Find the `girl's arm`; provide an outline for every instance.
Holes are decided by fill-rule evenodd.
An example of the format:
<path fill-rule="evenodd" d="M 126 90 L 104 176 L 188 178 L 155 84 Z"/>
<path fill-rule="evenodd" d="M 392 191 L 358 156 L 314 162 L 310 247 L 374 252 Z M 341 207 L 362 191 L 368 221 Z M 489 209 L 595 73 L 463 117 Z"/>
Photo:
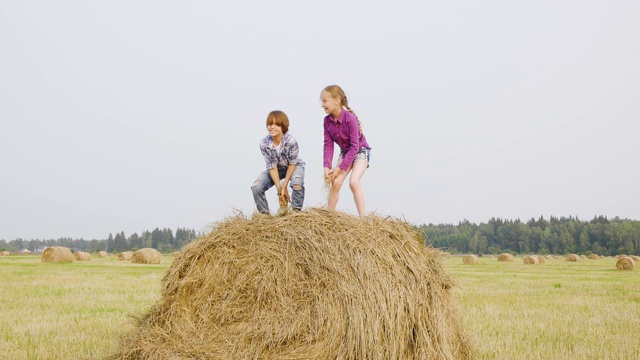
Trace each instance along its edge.
<path fill-rule="evenodd" d="M 330 169 L 334 151 L 334 143 L 331 137 L 327 128 L 327 124 L 325 119 L 324 130 L 324 140 L 323 157 L 324 169 Z"/>
<path fill-rule="evenodd" d="M 348 127 L 350 144 L 349 149 L 344 156 L 343 160 L 339 166 L 340 170 L 347 171 L 352 164 L 356 157 L 360 149 L 360 131 L 358 122 L 353 113 L 347 112 L 345 119 Z"/>

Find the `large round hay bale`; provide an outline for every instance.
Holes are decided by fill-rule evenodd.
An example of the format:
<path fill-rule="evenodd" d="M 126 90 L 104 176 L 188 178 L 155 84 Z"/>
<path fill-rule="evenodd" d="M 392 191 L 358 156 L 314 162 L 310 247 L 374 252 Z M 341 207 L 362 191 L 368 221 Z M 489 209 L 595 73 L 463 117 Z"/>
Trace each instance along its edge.
<path fill-rule="evenodd" d="M 131 260 L 133 253 L 132 251 L 126 251 L 118 253 L 118 260 L 123 261 Z"/>
<path fill-rule="evenodd" d="M 469 265 L 478 264 L 478 258 L 476 255 L 470 254 L 469 255 L 465 255 L 463 258 L 463 263 Z"/>
<path fill-rule="evenodd" d="M 8 256 L 11 254 L 7 251 L 2 251 L 1 253 L 0 251 L 0 256 Z"/>
<path fill-rule="evenodd" d="M 578 255 L 574 254 L 570 254 L 566 256 L 566 261 L 571 262 L 577 262 L 581 261 L 581 259 Z"/>
<path fill-rule="evenodd" d="M 47 247 L 43 252 L 41 261 L 48 263 L 61 263 L 59 262 L 66 263 L 73 262 L 74 257 L 70 249 L 66 247 L 54 246 L 51 247 Z"/>
<path fill-rule="evenodd" d="M 619 259 L 618 259 L 616 264 L 616 268 L 619 270 L 631 270 L 635 269 L 635 261 L 629 257 L 623 257 Z"/>
<path fill-rule="evenodd" d="M 124 343 L 116 359 L 416 359 L 468 359 L 475 358 L 451 300 L 454 279 L 444 272 L 440 251 L 424 246 L 422 235 L 413 227 L 402 221 L 370 215 L 363 221 L 347 214 L 325 209 L 310 209 L 278 217 L 256 216 L 248 218 L 240 214 L 217 224 L 212 232 L 188 244 L 174 261 L 162 281 L 161 297 L 148 313 L 139 320 L 138 328 Z"/>
<path fill-rule="evenodd" d="M 132 253 L 131 259 L 131 263 L 150 264 L 160 264 L 161 258 L 161 253 L 157 250 L 153 248 L 143 248 Z"/>
<path fill-rule="evenodd" d="M 511 254 L 507 253 L 503 253 L 498 256 L 498 261 L 503 262 L 513 262 L 513 257 Z"/>
<path fill-rule="evenodd" d="M 91 261 L 91 257 L 90 253 L 86 252 L 79 251 L 79 252 L 74 253 L 74 256 L 75 260 L 82 261 Z"/>
<path fill-rule="evenodd" d="M 525 264 L 534 265 L 539 263 L 538 257 L 536 256 L 525 256 L 523 260 L 524 265 Z"/>
<path fill-rule="evenodd" d="M 601 257 L 596 254 L 590 254 L 588 257 L 588 259 L 593 260 L 599 260 L 600 258 Z"/>
<path fill-rule="evenodd" d="M 97 254 L 98 257 L 100 258 L 104 258 L 108 257 L 108 253 L 105 251 L 99 251 Z"/>
<path fill-rule="evenodd" d="M 539 255 L 538 257 L 537 255 L 538 262 L 541 263 L 546 263 L 546 257 L 544 256 Z"/>

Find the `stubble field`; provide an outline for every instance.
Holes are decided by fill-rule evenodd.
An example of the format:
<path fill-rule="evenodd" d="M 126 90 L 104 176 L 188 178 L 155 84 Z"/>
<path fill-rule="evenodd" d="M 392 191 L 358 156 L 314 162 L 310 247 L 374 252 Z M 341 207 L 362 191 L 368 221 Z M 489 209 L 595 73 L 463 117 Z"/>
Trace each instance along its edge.
<path fill-rule="evenodd" d="M 516 257 L 514 262 L 498 262 L 496 258 L 481 257 L 476 265 L 465 265 L 460 256 L 443 259 L 446 270 L 459 282 L 454 292 L 455 303 L 463 323 L 481 359 L 640 359 L 640 269 L 621 271 L 615 269 L 616 258 L 585 260 L 575 263 L 554 259 L 542 264 L 524 265 L 522 258 Z M 101 359 L 118 351 L 119 339 L 133 329 L 134 317 L 144 314 L 159 298 L 160 282 L 172 261 L 172 257 L 164 256 L 160 265 L 143 265 L 118 260 L 114 255 L 104 258 L 93 257 L 91 261 L 62 264 L 43 263 L 38 255 L 12 255 L 0 257 L 0 359 Z"/>

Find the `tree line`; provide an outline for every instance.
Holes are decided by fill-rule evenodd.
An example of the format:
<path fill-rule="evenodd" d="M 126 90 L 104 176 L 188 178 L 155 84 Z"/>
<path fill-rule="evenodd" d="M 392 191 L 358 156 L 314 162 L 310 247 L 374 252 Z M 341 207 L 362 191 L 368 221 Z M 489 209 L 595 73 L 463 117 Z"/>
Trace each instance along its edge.
<path fill-rule="evenodd" d="M 475 224 L 465 220 L 456 224 L 421 225 L 417 227 L 424 235 L 426 244 L 455 253 L 494 254 L 509 252 L 515 254 L 567 254 L 572 253 L 581 254 L 616 255 L 620 254 L 639 255 L 640 221 L 616 218 L 610 219 L 604 216 L 597 216 L 589 221 L 583 221 L 573 217 L 551 217 L 548 221 L 541 216 L 539 219 L 532 218 L 525 223 L 519 220 L 508 220 L 493 218 L 485 223 Z"/>
<path fill-rule="evenodd" d="M 34 252 L 45 247 L 56 246 L 60 246 L 67 247 L 74 250 L 91 252 L 104 251 L 112 253 L 135 250 L 143 248 L 154 248 L 163 253 L 168 253 L 179 250 L 187 244 L 203 234 L 196 233 L 194 229 L 177 228 L 175 232 L 168 228 L 160 229 L 156 227 L 153 231 L 143 231 L 140 235 L 134 233 L 127 237 L 124 232 L 109 235 L 107 239 L 94 239 L 90 240 L 66 238 L 43 240 L 36 239 L 26 240 L 20 238 L 7 242 L 4 240 L 0 240 L 0 250 L 15 252 L 27 249 Z"/>

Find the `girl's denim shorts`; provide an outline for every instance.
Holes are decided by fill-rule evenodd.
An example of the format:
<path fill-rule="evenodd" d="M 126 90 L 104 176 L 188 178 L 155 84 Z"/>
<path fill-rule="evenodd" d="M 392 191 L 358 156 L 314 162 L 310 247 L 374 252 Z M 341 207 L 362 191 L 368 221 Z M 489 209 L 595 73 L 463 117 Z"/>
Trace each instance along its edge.
<path fill-rule="evenodd" d="M 366 161 L 367 163 L 367 167 L 369 167 L 370 159 L 370 155 L 371 149 L 369 149 L 364 147 L 362 148 L 361 148 L 357 154 L 355 159 L 361 159 Z M 341 163 L 344 156 L 344 152 L 341 152 L 338 158 L 337 163 L 339 164 Z"/>

